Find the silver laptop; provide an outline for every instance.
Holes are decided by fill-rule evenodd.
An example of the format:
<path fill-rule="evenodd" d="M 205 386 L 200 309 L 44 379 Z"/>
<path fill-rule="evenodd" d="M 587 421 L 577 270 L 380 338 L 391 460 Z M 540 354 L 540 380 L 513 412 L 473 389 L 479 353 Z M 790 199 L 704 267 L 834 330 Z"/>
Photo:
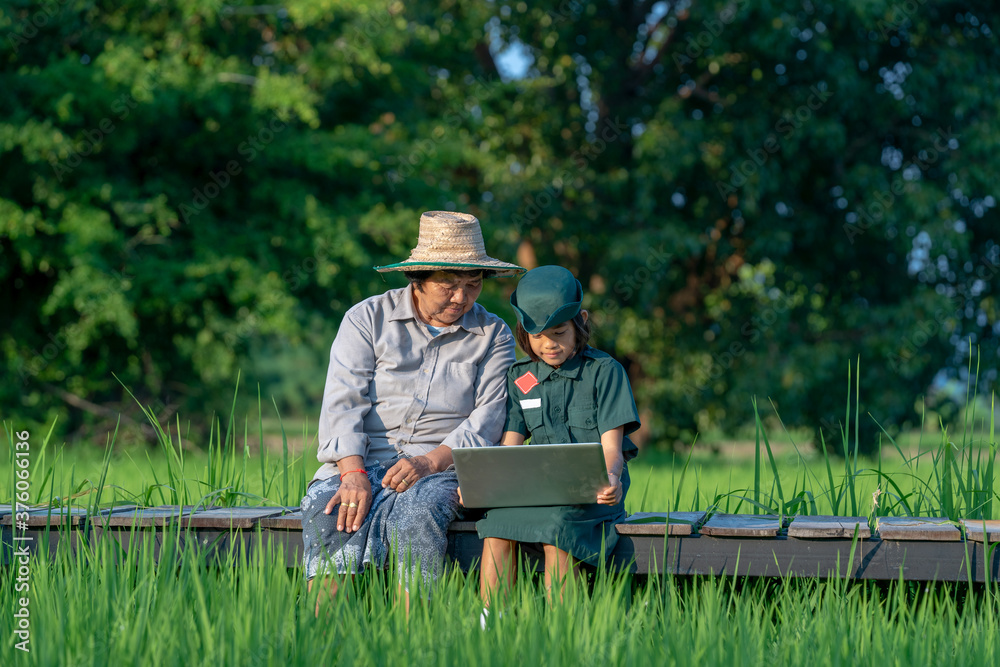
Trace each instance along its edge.
<path fill-rule="evenodd" d="M 452 453 L 465 508 L 478 508 L 564 505 L 595 503 L 598 491 L 608 485 L 608 477 L 601 443 L 573 443 L 518 446 L 502 446 L 454 449 Z"/>

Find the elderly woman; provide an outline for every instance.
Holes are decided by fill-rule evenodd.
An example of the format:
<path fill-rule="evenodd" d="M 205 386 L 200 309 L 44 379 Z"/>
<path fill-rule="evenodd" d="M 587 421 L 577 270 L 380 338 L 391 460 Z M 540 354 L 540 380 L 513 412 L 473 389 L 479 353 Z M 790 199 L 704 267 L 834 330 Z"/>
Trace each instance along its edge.
<path fill-rule="evenodd" d="M 304 563 L 311 591 L 315 576 L 329 575 L 328 592 L 335 595 L 339 576 L 354 574 L 369 564 L 383 568 L 391 550 L 397 557 L 401 584 L 409 591 L 409 583 L 418 572 L 428 584 L 439 574 L 447 545 L 447 529 L 458 513 L 457 479 L 452 466 L 452 448 L 496 445 L 505 419 L 506 372 L 515 359 L 513 338 L 508 325 L 476 303 L 485 277 L 518 275 L 525 269 L 487 256 L 478 219 L 465 213 L 428 212 L 421 215 L 418 244 L 405 262 L 375 268 L 379 271 L 404 271 L 410 285 L 362 301 L 347 312 L 333 343 L 319 427 L 319 459 L 322 464 L 302 501 Z"/>

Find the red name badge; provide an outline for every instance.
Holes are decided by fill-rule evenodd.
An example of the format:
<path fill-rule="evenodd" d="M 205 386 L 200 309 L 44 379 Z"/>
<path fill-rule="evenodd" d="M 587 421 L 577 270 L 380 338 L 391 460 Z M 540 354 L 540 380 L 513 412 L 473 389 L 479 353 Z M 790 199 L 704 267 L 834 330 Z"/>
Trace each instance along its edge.
<path fill-rule="evenodd" d="M 537 386 L 539 382 L 535 376 L 529 371 L 524 374 L 515 380 L 515 384 L 523 394 L 528 394 L 533 387 Z"/>

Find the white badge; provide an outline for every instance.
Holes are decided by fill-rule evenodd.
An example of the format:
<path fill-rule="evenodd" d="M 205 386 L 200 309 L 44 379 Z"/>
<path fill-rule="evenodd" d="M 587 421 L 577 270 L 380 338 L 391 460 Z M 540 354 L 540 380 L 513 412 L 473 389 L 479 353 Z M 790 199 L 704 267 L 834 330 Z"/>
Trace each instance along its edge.
<path fill-rule="evenodd" d="M 541 398 L 536 398 L 534 399 L 524 399 L 520 401 L 521 409 L 541 408 Z"/>

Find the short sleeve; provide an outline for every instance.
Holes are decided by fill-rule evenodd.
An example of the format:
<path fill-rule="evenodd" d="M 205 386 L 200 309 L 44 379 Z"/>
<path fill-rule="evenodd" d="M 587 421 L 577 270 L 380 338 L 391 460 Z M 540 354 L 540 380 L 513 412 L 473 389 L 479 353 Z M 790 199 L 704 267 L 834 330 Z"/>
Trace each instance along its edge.
<path fill-rule="evenodd" d="M 514 400 L 518 393 L 514 383 L 515 377 L 515 367 L 511 367 L 507 376 L 507 413 L 504 431 L 511 431 L 519 433 L 527 437 L 529 435 L 525 421 L 524 421 L 522 409 L 519 401 Z"/>
<path fill-rule="evenodd" d="M 625 370 L 617 361 L 608 358 L 598 369 L 595 379 L 595 395 L 597 406 L 597 420 L 599 433 L 604 433 L 619 427 L 624 427 L 624 433 L 628 435 L 638 429 L 640 425 L 638 413 Z"/>

